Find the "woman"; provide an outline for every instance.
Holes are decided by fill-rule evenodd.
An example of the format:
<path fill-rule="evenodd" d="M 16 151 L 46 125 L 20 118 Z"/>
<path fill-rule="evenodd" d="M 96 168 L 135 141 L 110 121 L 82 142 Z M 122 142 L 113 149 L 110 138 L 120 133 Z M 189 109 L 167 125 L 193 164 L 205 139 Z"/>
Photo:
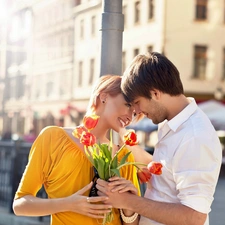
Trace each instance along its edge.
<path fill-rule="evenodd" d="M 91 188 L 94 175 L 93 167 L 87 158 L 84 152 L 84 146 L 72 134 L 73 128 L 66 128 L 51 126 L 42 130 L 32 146 L 29 157 L 29 161 L 22 178 L 14 199 L 13 208 L 16 215 L 27 216 L 40 216 L 51 215 L 51 224 L 56 225 L 67 224 L 65 225 L 80 224 L 97 225 L 104 216 L 104 214 L 111 211 L 111 205 L 100 204 L 108 197 L 91 197 L 87 198 Z M 133 113 L 133 109 L 130 104 L 126 102 L 120 89 L 121 77 L 113 75 L 106 75 L 99 79 L 93 91 L 88 109 L 87 114 L 94 113 L 100 117 L 97 126 L 91 131 L 100 143 L 109 143 L 107 135 L 110 128 L 118 132 L 131 122 Z M 126 166 L 121 169 L 121 174 L 125 179 L 121 179 L 121 189 L 124 181 L 127 190 L 137 193 L 133 185 L 139 190 L 135 167 L 131 166 Z M 113 208 L 114 218 L 111 224 L 127 224 L 121 220 L 119 210 Z M 36 194 L 43 184 L 48 195 L 48 199 L 37 198 Z M 129 218 L 135 213 L 125 210 L 121 212 L 125 221 L 130 222 Z M 114 144 L 113 149 L 114 154 L 118 150 L 118 146 Z M 130 154 L 128 161 L 134 161 L 133 155 Z M 138 224 L 138 218 L 135 219 L 131 224 Z M 125 154 L 129 149 L 125 149 L 120 155 Z M 131 180 L 128 184 L 126 180 Z"/>

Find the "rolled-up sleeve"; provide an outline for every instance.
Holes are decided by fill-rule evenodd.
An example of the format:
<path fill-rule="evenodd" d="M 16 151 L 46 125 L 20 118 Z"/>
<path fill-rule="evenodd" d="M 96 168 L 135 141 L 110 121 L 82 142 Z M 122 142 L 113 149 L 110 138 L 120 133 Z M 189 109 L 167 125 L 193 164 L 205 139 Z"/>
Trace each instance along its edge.
<path fill-rule="evenodd" d="M 210 136 L 204 139 L 200 137 L 194 137 L 184 143 L 180 146 L 178 151 L 174 154 L 174 160 L 172 165 L 174 178 L 176 184 L 176 188 L 178 192 L 178 197 L 181 203 L 197 211 L 204 213 L 209 213 L 211 210 L 211 205 L 214 198 L 213 197 L 215 190 L 219 172 L 221 164 L 217 162 L 221 161 L 221 155 L 219 151 L 215 155 L 214 148 L 219 148 L 218 143 L 214 141 L 217 138 Z"/>

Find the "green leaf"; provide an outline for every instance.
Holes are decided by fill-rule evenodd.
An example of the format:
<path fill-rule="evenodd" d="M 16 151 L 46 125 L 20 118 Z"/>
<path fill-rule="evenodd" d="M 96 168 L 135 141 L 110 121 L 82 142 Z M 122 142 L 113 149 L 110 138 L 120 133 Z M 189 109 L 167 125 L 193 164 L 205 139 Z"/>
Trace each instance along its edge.
<path fill-rule="evenodd" d="M 108 148 L 109 148 L 108 144 L 101 144 L 100 147 L 104 153 L 105 157 L 108 158 L 109 161 L 111 161 L 112 157 L 111 153 Z"/>
<path fill-rule="evenodd" d="M 111 163 L 111 165 L 110 169 L 114 169 L 118 167 L 118 157 L 116 157 L 118 156 L 114 157 Z"/>
<path fill-rule="evenodd" d="M 113 141 L 112 138 L 113 140 L 112 133 L 112 129 L 110 129 L 110 148 L 114 147 L 113 146 Z"/>
<path fill-rule="evenodd" d="M 92 165 L 93 163 L 93 165 L 96 169 L 98 172 L 98 160 L 96 159 L 94 159 Z"/>
<path fill-rule="evenodd" d="M 112 157 L 108 148 L 108 145 L 106 144 L 102 144 L 98 147 L 100 147 L 104 155 L 108 160 L 109 158 L 109 162 L 110 161 Z"/>
<path fill-rule="evenodd" d="M 99 175 L 99 177 L 104 180 L 105 180 L 105 163 L 104 159 L 100 158 L 99 157 L 98 164 L 98 170 L 97 168 Z"/>
<path fill-rule="evenodd" d="M 131 153 L 131 151 L 127 153 L 126 153 L 125 157 L 124 155 L 119 164 L 119 166 L 123 165 L 126 161 L 128 157 Z"/>
<path fill-rule="evenodd" d="M 120 173 L 118 169 L 111 169 L 111 173 L 112 172 L 119 177 L 120 177 Z"/>

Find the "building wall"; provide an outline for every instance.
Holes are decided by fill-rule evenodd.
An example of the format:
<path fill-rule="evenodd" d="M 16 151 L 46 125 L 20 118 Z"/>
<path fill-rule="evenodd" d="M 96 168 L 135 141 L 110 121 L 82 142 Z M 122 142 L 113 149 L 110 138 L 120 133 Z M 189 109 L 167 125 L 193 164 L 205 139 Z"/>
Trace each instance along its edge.
<path fill-rule="evenodd" d="M 167 4 L 166 35 L 166 54 L 175 64 L 178 68 L 181 74 L 185 89 L 185 91 L 190 93 L 213 94 L 218 86 L 222 84 L 225 92 L 225 82 L 221 80 L 223 72 L 223 49 L 225 46 L 225 38 L 218 38 L 225 36 L 224 5 L 224 0 L 219 0 L 215 1 L 211 0 L 208 1 L 208 19 L 205 21 L 199 21 L 195 20 L 195 0 L 185 1 L 186 2 L 173 0 Z M 208 48 L 207 53 L 207 57 L 206 80 L 201 80 L 193 79 L 194 59 L 194 45 L 206 45 Z"/>
<path fill-rule="evenodd" d="M 28 8 L 32 9 L 32 32 L 28 40 L 27 56 L 29 65 L 26 75 L 24 95 L 18 98 L 9 98 L 4 104 L 6 126 L 10 125 L 14 132 L 18 132 L 20 126 L 24 126 L 23 130 L 26 132 L 35 125 L 38 133 L 44 126 L 53 124 L 60 125 L 63 118 L 64 126 L 72 126 L 78 123 L 86 109 L 93 84 L 100 74 L 100 42 L 101 32 L 102 0 L 84 0 L 80 1 L 68 0 L 31 0 L 29 1 L 15 1 L 14 8 L 12 14 Z M 123 0 L 123 11 L 125 20 L 123 36 L 123 71 L 137 53 L 146 53 L 150 47 L 152 51 L 163 52 L 176 65 L 180 72 L 186 94 L 205 100 L 212 98 L 217 88 L 222 87 L 225 93 L 225 80 L 220 79 L 223 73 L 223 50 L 225 46 L 225 37 L 224 0 L 208 0 L 208 20 L 199 22 L 195 20 L 195 0 L 154 0 L 154 17 L 149 19 L 149 0 L 139 0 L 139 22 L 135 22 L 135 6 L 138 0 Z M 193 79 L 194 63 L 194 45 L 204 45 L 208 46 L 207 57 L 206 80 Z M 0 126 L 4 118 L 0 118 Z"/>
<path fill-rule="evenodd" d="M 74 63 L 73 86 L 73 99 L 76 101 L 83 100 L 87 103 L 90 95 L 93 83 L 99 76 L 100 60 L 100 37 L 101 33 L 99 32 L 101 20 L 101 1 L 84 1 L 81 5 L 76 7 L 74 11 L 74 31 L 75 35 L 74 50 Z M 94 59 L 94 67 L 91 71 L 91 60 Z M 82 80 L 79 84 L 79 76 L 82 76 Z M 90 77 L 93 76 L 93 82 L 90 82 Z M 92 18 L 95 18 L 93 25 L 92 23 Z M 82 72 L 80 67 L 80 63 L 82 63 Z"/>

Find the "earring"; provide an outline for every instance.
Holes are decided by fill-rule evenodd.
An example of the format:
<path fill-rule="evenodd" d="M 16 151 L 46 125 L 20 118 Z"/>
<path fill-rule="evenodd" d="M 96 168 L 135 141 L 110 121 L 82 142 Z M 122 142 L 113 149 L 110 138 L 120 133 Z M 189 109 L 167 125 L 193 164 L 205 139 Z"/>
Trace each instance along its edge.
<path fill-rule="evenodd" d="M 105 102 L 103 99 L 102 103 L 104 104 Z"/>

